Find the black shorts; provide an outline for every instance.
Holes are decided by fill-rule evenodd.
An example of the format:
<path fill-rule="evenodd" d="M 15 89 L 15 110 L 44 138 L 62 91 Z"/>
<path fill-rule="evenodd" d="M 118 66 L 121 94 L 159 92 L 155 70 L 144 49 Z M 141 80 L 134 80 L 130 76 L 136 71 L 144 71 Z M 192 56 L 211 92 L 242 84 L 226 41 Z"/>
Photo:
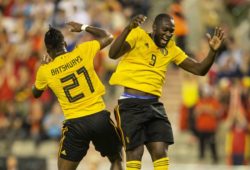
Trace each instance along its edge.
<path fill-rule="evenodd" d="M 118 105 L 115 111 L 115 115 L 118 126 L 122 137 L 122 141 L 124 146 L 126 150 L 130 150 L 142 145 L 146 144 L 150 142 L 165 142 L 169 144 L 169 145 L 174 143 L 172 128 L 165 111 L 163 104 L 156 99 L 141 99 L 130 98 L 126 99 L 122 99 L 118 101 Z"/>
<path fill-rule="evenodd" d="M 72 161 L 79 162 L 86 154 L 89 146 L 91 140 L 94 146 L 96 150 L 100 152 L 102 156 L 112 157 L 116 155 L 121 154 L 121 150 L 122 146 L 117 130 L 114 124 L 110 118 L 110 113 L 107 111 L 102 111 L 88 116 L 67 120 L 65 121 L 63 125 L 61 141 L 60 142 L 59 156 L 64 159 Z"/>

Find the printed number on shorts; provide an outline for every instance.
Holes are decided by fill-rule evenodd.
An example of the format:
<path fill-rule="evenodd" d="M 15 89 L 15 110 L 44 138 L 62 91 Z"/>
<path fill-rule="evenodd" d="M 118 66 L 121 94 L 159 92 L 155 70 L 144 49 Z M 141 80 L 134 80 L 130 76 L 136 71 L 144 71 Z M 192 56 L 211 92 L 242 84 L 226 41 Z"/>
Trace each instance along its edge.
<path fill-rule="evenodd" d="M 73 73 L 60 79 L 62 83 L 66 82 L 70 80 L 71 81 L 73 81 L 73 83 L 65 86 L 63 88 L 67 98 L 68 98 L 69 102 L 74 102 L 84 97 L 84 94 L 82 93 L 76 94 L 78 95 L 73 96 L 70 94 L 70 90 L 74 88 L 79 86 L 79 83 L 76 77 L 75 73 Z M 89 88 L 92 93 L 95 91 L 89 75 L 85 67 L 81 67 L 81 68 L 77 70 L 77 73 L 78 75 L 83 74 L 87 82 Z"/>
<path fill-rule="evenodd" d="M 154 66 L 156 62 L 156 55 L 152 54 L 151 59 L 149 63 L 151 66 Z"/>

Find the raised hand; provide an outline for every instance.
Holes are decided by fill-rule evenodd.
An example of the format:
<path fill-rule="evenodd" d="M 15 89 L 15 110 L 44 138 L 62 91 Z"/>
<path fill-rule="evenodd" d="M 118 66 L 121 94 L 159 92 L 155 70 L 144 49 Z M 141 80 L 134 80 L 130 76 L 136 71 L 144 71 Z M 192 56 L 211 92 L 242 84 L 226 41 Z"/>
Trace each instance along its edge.
<path fill-rule="evenodd" d="M 67 22 L 66 25 L 68 25 L 72 28 L 68 29 L 72 32 L 81 32 L 82 30 L 81 31 L 82 24 L 76 22 L 70 21 L 71 22 Z"/>
<path fill-rule="evenodd" d="M 224 36 L 224 32 L 220 27 L 216 27 L 214 33 L 214 34 L 211 38 L 211 35 L 207 33 L 206 35 L 208 39 L 208 44 L 209 42 L 210 49 L 216 52 L 221 46 L 225 38 Z"/>
<path fill-rule="evenodd" d="M 44 65 L 42 64 L 47 64 L 53 60 L 49 55 L 45 54 L 45 56 L 44 54 L 41 60 L 41 64 Z"/>
<path fill-rule="evenodd" d="M 137 27 L 143 23 L 146 19 L 147 17 L 141 14 L 138 15 L 133 18 L 132 19 L 130 22 L 128 27 L 130 28 L 128 29 L 132 29 Z"/>

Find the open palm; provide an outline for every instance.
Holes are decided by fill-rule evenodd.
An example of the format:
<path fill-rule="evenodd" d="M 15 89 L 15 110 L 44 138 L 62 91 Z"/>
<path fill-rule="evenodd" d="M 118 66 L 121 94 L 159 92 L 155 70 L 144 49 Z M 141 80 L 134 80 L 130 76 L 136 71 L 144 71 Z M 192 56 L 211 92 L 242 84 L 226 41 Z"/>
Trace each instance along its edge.
<path fill-rule="evenodd" d="M 82 24 L 75 22 L 71 21 L 65 24 L 71 27 L 70 30 L 72 32 L 81 32 L 82 31 L 81 28 Z"/>
<path fill-rule="evenodd" d="M 210 34 L 207 34 L 208 42 L 210 47 L 213 51 L 217 51 L 221 46 L 223 42 L 225 37 L 224 36 L 224 32 L 221 28 L 217 27 L 216 27 L 214 32 L 214 36 L 213 34 L 212 38 Z"/>

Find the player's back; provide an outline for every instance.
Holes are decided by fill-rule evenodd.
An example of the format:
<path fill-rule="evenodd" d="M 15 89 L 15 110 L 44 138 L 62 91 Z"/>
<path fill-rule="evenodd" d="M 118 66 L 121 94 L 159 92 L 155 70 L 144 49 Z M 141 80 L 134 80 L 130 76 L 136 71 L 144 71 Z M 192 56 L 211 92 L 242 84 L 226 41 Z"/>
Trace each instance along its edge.
<path fill-rule="evenodd" d="M 105 106 L 101 97 L 105 92 L 104 86 L 99 79 L 94 69 L 93 61 L 94 57 L 99 50 L 100 49 L 100 45 L 98 41 L 91 41 L 80 44 L 73 51 L 66 53 L 57 57 L 51 62 L 43 66 L 41 74 L 45 74 L 45 80 L 47 80 L 47 85 L 50 87 L 57 97 L 59 101 L 65 115 L 66 119 L 75 118 L 84 116 L 89 115 L 102 110 L 106 107 Z"/>

